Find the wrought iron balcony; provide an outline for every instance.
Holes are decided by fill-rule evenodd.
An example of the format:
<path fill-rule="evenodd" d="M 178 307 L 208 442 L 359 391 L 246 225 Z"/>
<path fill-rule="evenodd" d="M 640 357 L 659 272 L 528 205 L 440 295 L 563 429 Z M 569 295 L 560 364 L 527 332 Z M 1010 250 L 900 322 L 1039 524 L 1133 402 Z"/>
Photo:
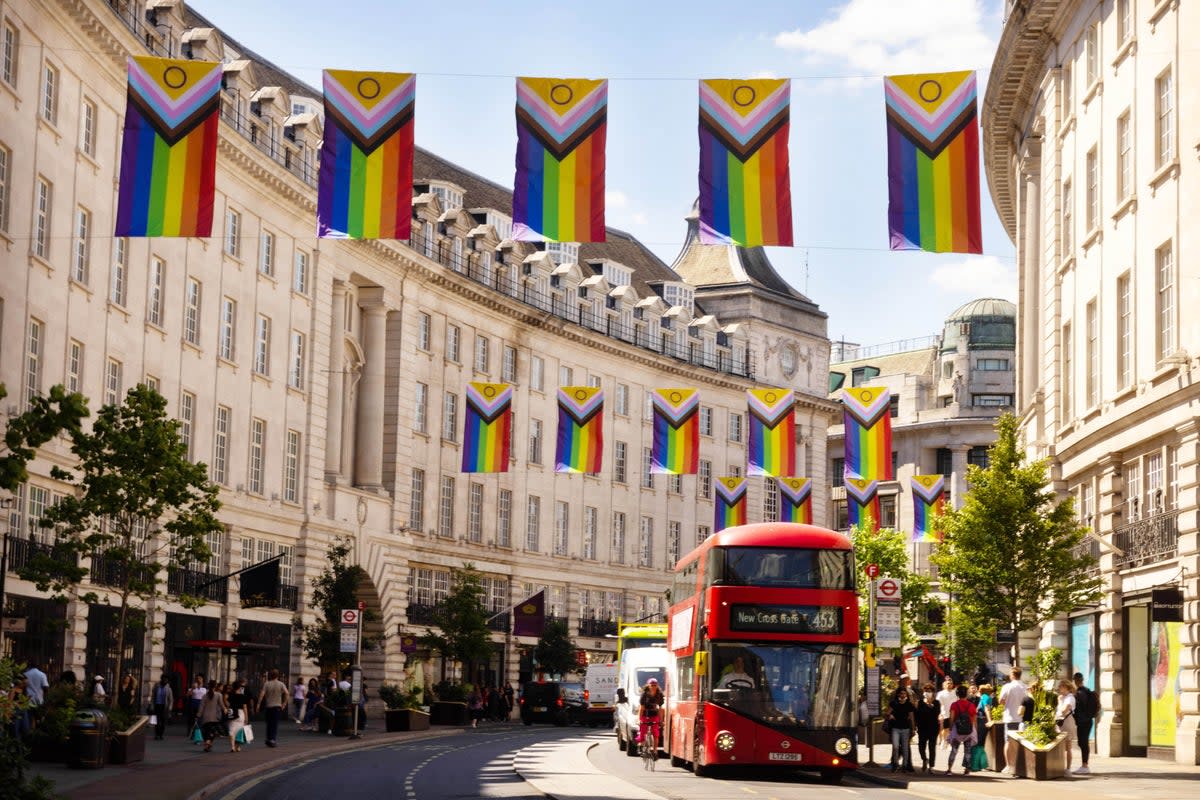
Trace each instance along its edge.
<path fill-rule="evenodd" d="M 1086 570 L 1085 575 L 1092 577 L 1099 574 L 1100 545 L 1093 535 L 1090 535 L 1074 549 L 1072 553 L 1073 557 L 1078 558 L 1085 556 L 1091 556 L 1093 563 L 1091 567 Z"/>
<path fill-rule="evenodd" d="M 226 602 L 228 593 L 228 580 L 219 575 L 191 569 L 168 569 L 167 590 L 169 596 L 179 596 L 183 594 L 202 597 L 206 600 L 222 603 Z"/>
<path fill-rule="evenodd" d="M 410 602 L 407 606 L 407 615 L 409 624 L 433 625 L 436 606 L 431 604 L 414 603 Z"/>
<path fill-rule="evenodd" d="M 53 556 L 60 560 L 69 559 L 70 563 L 78 564 L 78 557 L 73 554 L 68 554 L 62 551 L 56 552 L 55 546 L 21 538 L 8 538 L 8 570 L 14 572 L 26 566 L 38 555 L 46 555 Z"/>
<path fill-rule="evenodd" d="M 565 627 L 568 626 L 568 621 L 566 617 L 546 615 L 545 620 L 545 625 L 548 626 L 552 624 L 560 624 Z"/>
<path fill-rule="evenodd" d="M 280 598 L 279 607 L 289 610 L 297 610 L 298 606 L 298 598 L 299 590 L 297 586 L 289 584 L 282 583 L 280 587 Z"/>
<path fill-rule="evenodd" d="M 1113 536 L 1113 545 L 1124 553 L 1115 557 L 1115 568 L 1120 569 L 1127 569 L 1163 561 L 1176 557 L 1178 553 L 1178 510 L 1152 515 L 1117 529 Z"/>
<path fill-rule="evenodd" d="M 487 626 L 490 630 L 503 633 L 509 632 L 509 623 L 510 617 L 508 613 L 503 613 L 487 622 Z M 492 611 L 489 614 L 498 612 Z"/>
<path fill-rule="evenodd" d="M 140 564 L 133 565 L 125 563 L 118 559 L 107 558 L 102 555 L 96 554 L 91 557 L 91 566 L 88 574 L 92 583 L 112 587 L 120 587 L 125 585 L 127 581 L 127 570 L 132 567 L 142 574 L 135 576 L 139 580 L 150 580 L 158 570 L 158 566 L 151 564 Z"/>
<path fill-rule="evenodd" d="M 580 636 L 597 637 L 601 637 L 609 635 L 616 635 L 617 631 L 617 625 L 615 621 L 596 619 L 585 619 L 580 620 L 578 631 Z"/>

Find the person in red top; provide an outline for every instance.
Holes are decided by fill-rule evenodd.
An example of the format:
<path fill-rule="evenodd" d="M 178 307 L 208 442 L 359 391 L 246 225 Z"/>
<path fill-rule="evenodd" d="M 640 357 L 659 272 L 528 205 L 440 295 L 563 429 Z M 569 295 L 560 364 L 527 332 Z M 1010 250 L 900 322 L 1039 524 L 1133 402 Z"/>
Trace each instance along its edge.
<path fill-rule="evenodd" d="M 970 775 L 970 759 L 972 748 L 977 744 L 976 725 L 976 707 L 967 698 L 967 686 L 959 685 L 955 692 L 957 699 L 950 707 L 949 730 L 950 753 L 946 775 L 950 775 L 959 744 L 963 745 L 963 775 Z"/>

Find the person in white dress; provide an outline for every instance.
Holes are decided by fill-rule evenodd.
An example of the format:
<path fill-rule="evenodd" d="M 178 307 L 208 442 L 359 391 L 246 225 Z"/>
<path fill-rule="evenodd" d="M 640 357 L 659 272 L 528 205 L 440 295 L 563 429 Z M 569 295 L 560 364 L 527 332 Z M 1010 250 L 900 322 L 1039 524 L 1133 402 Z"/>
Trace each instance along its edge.
<path fill-rule="evenodd" d="M 1056 723 L 1061 732 L 1067 735 L 1066 748 L 1066 772 L 1071 772 L 1072 747 L 1077 738 L 1077 725 L 1074 712 L 1076 707 L 1075 686 L 1073 682 L 1064 679 L 1058 686 L 1058 699 L 1055 714 Z"/>

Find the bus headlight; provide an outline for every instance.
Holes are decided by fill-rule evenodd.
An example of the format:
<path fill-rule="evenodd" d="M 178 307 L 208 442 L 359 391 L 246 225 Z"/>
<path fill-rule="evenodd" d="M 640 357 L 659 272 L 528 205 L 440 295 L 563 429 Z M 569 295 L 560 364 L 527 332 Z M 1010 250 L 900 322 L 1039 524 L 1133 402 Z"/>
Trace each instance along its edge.
<path fill-rule="evenodd" d="M 729 752 L 735 747 L 735 739 L 732 733 L 725 731 L 720 731 L 715 738 L 716 747 L 723 752 Z"/>
<path fill-rule="evenodd" d="M 848 738 L 842 737 L 837 740 L 835 744 L 835 749 L 838 754 L 844 756 L 849 754 L 852 749 L 853 745 L 852 741 Z"/>

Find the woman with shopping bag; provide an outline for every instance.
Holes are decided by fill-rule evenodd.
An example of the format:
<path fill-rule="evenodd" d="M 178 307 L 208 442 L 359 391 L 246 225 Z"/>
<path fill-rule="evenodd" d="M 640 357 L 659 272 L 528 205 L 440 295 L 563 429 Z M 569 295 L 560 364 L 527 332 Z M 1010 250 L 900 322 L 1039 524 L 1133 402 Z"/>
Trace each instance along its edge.
<path fill-rule="evenodd" d="M 198 728 L 203 738 L 205 752 L 211 751 L 213 741 L 223 730 L 228 717 L 228 706 L 223 695 L 218 689 L 216 681 L 210 681 L 198 714 Z"/>
<path fill-rule="evenodd" d="M 240 752 L 242 743 L 246 742 L 246 731 L 250 728 L 246 708 L 248 701 L 245 689 L 245 683 L 244 679 L 238 679 L 232 686 L 228 697 L 229 716 L 228 733 L 230 745 L 230 752 Z"/>

